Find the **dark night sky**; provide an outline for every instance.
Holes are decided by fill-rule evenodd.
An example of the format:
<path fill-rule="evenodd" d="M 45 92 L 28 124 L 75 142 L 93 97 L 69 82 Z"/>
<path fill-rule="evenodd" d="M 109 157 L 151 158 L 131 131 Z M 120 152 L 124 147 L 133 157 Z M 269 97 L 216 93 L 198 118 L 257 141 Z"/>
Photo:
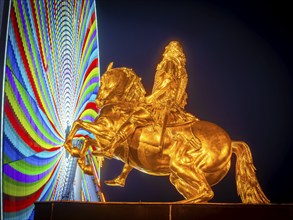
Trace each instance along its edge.
<path fill-rule="evenodd" d="M 114 67 L 131 67 L 141 77 L 148 92 L 150 92 L 153 84 L 156 65 L 160 61 L 165 45 L 171 40 L 177 40 L 182 43 L 187 57 L 187 68 L 189 79 L 187 91 L 189 95 L 187 110 L 201 119 L 213 122 L 221 126 L 230 134 L 232 139 L 245 141 L 250 145 L 259 181 L 268 198 L 274 203 L 282 203 L 293 202 L 293 171 L 293 137 L 291 133 L 292 115 L 293 110 L 292 101 L 293 92 L 292 85 L 292 24 L 289 19 L 290 6 L 286 3 L 276 5 L 262 1 L 166 1 L 120 1 L 106 0 L 97 2 L 100 50 L 101 72 L 102 74 L 109 62 L 114 61 Z M 134 170 L 129 176 L 125 188 L 110 187 L 103 184 L 103 188 L 107 201 L 174 201 L 182 198 L 169 181 L 167 177 L 152 177 Z M 215 197 L 211 202 L 241 202 L 236 193 L 235 178 L 235 158 L 234 156 L 231 170 L 224 180 L 214 187 Z M 102 172 L 102 180 L 112 178 L 119 173 L 122 167 L 122 163 L 115 160 L 106 160 Z"/>
<path fill-rule="evenodd" d="M 101 70 L 102 74 L 109 62 L 114 61 L 114 66 L 119 67 L 123 66 L 130 67 L 142 78 L 146 90 L 150 93 L 153 83 L 156 66 L 160 60 L 166 44 L 171 40 L 177 40 L 182 43 L 187 59 L 187 68 L 189 79 L 187 91 L 189 96 L 187 110 L 203 120 L 207 120 L 222 126 L 230 135 L 233 140 L 242 140 L 248 143 L 251 149 L 259 181 L 268 198 L 274 203 L 284 203 L 293 202 L 293 136 L 291 132 L 293 105 L 293 64 L 292 22 L 290 18 L 291 8 L 284 0 L 274 4 L 265 1 L 203 0 L 185 1 L 157 1 L 153 0 L 143 1 L 129 1 L 97 0 Z M 133 170 L 128 179 L 124 188 L 110 187 L 103 184 L 103 190 L 108 201 L 175 201 L 183 198 L 169 181 L 167 177 L 154 177 Z M 215 196 L 212 202 L 241 202 L 236 193 L 235 176 L 235 156 L 231 168 L 227 176 L 213 188 Z M 119 161 L 113 160 L 106 160 L 102 169 L 102 180 L 111 179 L 120 173 L 123 164 Z"/>

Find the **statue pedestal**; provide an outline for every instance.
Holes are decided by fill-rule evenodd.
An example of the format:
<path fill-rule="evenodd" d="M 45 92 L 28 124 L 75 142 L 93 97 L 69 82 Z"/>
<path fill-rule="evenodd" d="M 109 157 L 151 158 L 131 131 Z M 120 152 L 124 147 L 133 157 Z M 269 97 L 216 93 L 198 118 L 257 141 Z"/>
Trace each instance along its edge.
<path fill-rule="evenodd" d="M 151 219 L 170 220 L 195 219 L 200 220 L 211 220 L 220 219 L 231 220 L 264 219 L 268 220 L 272 219 L 293 220 L 293 204 L 280 204 L 258 205 L 247 205 L 243 204 L 221 203 L 191 204 L 156 203 L 150 202 L 127 202 L 91 203 L 64 201 L 59 202 L 35 202 L 35 220 L 41 219 L 42 220 L 84 219 L 90 219 L 109 220 L 113 219 L 122 220 L 147 220 Z"/>

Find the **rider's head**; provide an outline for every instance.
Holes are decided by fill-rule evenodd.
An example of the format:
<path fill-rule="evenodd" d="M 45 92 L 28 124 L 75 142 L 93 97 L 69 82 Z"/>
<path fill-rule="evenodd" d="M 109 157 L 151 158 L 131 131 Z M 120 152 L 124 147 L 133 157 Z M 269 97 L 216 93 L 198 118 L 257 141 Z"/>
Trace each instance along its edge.
<path fill-rule="evenodd" d="M 165 48 L 164 54 L 163 55 L 163 59 L 171 59 L 178 63 L 176 64 L 183 67 L 184 67 L 186 62 L 185 54 L 184 53 L 182 47 L 180 43 L 176 41 L 171 41 Z"/>

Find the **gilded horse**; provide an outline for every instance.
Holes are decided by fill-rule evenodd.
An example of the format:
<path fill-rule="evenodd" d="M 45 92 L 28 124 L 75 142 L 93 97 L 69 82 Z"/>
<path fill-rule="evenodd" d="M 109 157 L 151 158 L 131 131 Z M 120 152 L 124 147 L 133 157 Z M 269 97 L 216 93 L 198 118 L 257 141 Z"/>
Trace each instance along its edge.
<path fill-rule="evenodd" d="M 123 185 L 128 174 L 133 168 L 151 175 L 162 176 L 169 176 L 171 182 L 175 187 L 185 198 L 182 202 L 192 203 L 207 202 L 215 195 L 210 187 L 220 182 L 230 169 L 231 161 L 231 154 L 235 154 L 237 158 L 236 165 L 236 181 L 238 193 L 243 203 L 269 203 L 260 186 L 256 177 L 250 149 L 246 143 L 231 140 L 228 134 L 220 127 L 212 123 L 196 119 L 167 125 L 161 142 L 162 127 L 153 122 L 138 125 L 133 133 L 122 143 L 114 149 L 113 157 L 125 163 L 122 174 L 108 184 Z M 143 109 L 147 111 L 148 107 L 145 103 L 145 91 L 139 77 L 130 68 L 113 68 L 106 71 L 101 78 L 101 84 L 96 101 L 100 109 L 100 113 L 96 120 L 92 123 L 77 120 L 73 125 L 64 146 L 72 156 L 78 157 L 78 162 L 83 171 L 88 174 L 93 174 L 93 167 L 85 161 L 89 146 L 94 145 L 100 150 L 91 152 L 93 155 L 108 156 L 111 150 L 108 146 L 114 138 L 118 128 L 138 109 Z M 80 149 L 72 145 L 72 140 L 78 129 L 85 129 L 94 135 L 96 139 L 86 139 Z"/>

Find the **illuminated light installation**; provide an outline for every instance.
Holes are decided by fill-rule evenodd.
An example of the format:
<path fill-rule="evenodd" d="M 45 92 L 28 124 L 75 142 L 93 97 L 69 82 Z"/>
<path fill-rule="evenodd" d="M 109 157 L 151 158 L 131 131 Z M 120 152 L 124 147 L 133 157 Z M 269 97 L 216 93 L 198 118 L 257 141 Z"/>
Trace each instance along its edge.
<path fill-rule="evenodd" d="M 9 21 L 6 58 L 4 90 L 3 138 L 2 142 L 3 156 L 2 172 L 3 176 L 3 215 L 5 219 L 32 219 L 34 211 L 34 201 L 64 200 L 64 187 L 73 183 L 73 179 L 79 168 L 76 168 L 74 159 L 68 155 L 62 146 L 66 137 L 66 132 L 75 120 L 93 121 L 97 115 L 98 110 L 94 102 L 99 84 L 99 57 L 97 33 L 96 4 L 94 0 L 12 0 Z M 79 197 L 87 201 L 95 201 L 99 200 L 96 187 L 92 177 L 82 175 L 80 186 L 82 193 Z M 96 169 L 95 181 L 98 182 L 100 161 L 91 159 Z M 85 131 L 81 131 L 76 135 L 80 137 L 91 135 Z M 71 196 L 66 198 L 73 199 L 71 189 Z"/>

